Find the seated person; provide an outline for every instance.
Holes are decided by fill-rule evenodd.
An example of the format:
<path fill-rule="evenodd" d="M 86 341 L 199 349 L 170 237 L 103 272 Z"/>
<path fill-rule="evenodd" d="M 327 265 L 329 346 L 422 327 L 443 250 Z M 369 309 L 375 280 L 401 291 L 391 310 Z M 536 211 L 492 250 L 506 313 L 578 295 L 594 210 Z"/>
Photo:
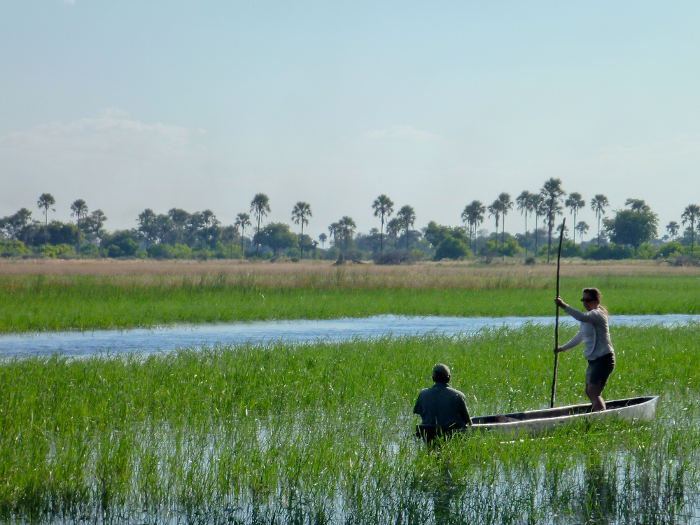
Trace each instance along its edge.
<path fill-rule="evenodd" d="M 448 435 L 455 431 L 463 430 L 472 424 L 466 405 L 465 397 L 463 393 L 448 386 L 451 377 L 449 368 L 443 364 L 437 364 L 433 369 L 432 379 L 435 383 L 433 387 L 424 389 L 420 392 L 414 407 L 414 413 L 421 416 L 422 421 L 417 430 L 417 435 L 424 438 L 429 442 L 437 435 Z"/>

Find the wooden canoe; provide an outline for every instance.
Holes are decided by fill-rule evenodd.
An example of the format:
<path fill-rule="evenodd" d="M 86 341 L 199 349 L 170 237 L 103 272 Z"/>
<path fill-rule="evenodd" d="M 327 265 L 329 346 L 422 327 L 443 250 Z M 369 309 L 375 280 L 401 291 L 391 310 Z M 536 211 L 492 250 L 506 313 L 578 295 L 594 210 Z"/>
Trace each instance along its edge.
<path fill-rule="evenodd" d="M 439 435 L 448 435 L 459 432 L 470 433 L 476 431 L 494 431 L 506 434 L 535 434 L 542 433 L 561 425 L 582 421 L 599 421 L 609 419 L 622 419 L 634 421 L 648 421 L 654 418 L 659 396 L 645 396 L 618 400 L 606 401 L 606 411 L 591 412 L 591 403 L 538 410 L 476 417 L 472 417 L 472 426 L 460 429 L 440 429 L 418 425 L 416 429 L 416 435 L 424 439 L 429 443 Z"/>
<path fill-rule="evenodd" d="M 654 419 L 659 396 L 646 396 L 625 399 L 606 401 L 606 411 L 591 412 L 591 403 L 499 415 L 482 416 L 472 418 L 473 425 L 470 430 L 485 430 L 509 433 L 525 433 L 534 434 L 546 431 L 559 425 L 582 421 L 598 421 L 608 419 L 623 419 L 635 421 L 648 421 Z"/>

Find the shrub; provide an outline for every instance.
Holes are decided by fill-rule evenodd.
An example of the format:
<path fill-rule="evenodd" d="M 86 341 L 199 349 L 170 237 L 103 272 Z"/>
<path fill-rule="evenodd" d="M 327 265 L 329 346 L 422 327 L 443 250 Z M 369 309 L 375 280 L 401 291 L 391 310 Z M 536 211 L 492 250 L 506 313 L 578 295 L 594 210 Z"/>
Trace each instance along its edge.
<path fill-rule="evenodd" d="M 43 257 L 54 258 L 65 258 L 70 257 L 75 255 L 75 249 L 72 245 L 63 243 L 63 244 L 52 245 L 50 244 L 39 246 L 36 251 L 39 255 Z"/>
<path fill-rule="evenodd" d="M 616 260 L 628 258 L 632 258 L 635 254 L 631 248 L 611 243 L 599 247 L 597 246 L 589 246 L 583 255 L 583 259 L 602 260 Z"/>
<path fill-rule="evenodd" d="M 31 249 L 27 248 L 23 242 L 18 240 L 13 240 L 9 241 L 0 241 L 0 257 L 18 257 L 31 255 L 32 253 Z"/>
<path fill-rule="evenodd" d="M 436 260 L 445 259 L 458 259 L 463 258 L 469 255 L 469 250 L 465 244 L 461 240 L 451 236 L 447 236 L 437 246 L 435 257 Z"/>
<path fill-rule="evenodd" d="M 412 252 L 405 250 L 392 250 L 394 251 L 383 252 L 375 255 L 374 260 L 375 264 L 383 265 L 413 264 L 416 260 L 414 255 Z"/>
<path fill-rule="evenodd" d="M 668 258 L 672 256 L 682 255 L 684 250 L 682 244 L 676 241 L 666 243 L 659 247 L 656 255 L 664 258 Z"/>

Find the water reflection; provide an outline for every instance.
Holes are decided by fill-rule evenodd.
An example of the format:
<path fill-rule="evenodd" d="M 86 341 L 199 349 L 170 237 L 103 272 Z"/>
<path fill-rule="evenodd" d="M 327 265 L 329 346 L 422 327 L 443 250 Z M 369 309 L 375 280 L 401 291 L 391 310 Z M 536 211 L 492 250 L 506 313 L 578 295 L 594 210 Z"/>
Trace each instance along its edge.
<path fill-rule="evenodd" d="M 198 325 L 175 325 L 150 329 L 98 330 L 87 332 L 41 332 L 37 333 L 0 335 L 0 357 L 23 357 L 58 354 L 69 356 L 87 356 L 99 353 L 151 353 L 172 351 L 178 348 L 203 346 L 287 343 L 304 343 L 377 338 L 387 336 L 417 336 L 430 334 L 451 336 L 476 333 L 481 330 L 506 328 L 515 329 L 528 325 L 548 326 L 554 323 L 553 317 L 465 317 L 381 315 L 363 318 L 349 318 L 325 320 L 290 320 L 245 322 Z M 618 326 L 673 325 L 700 322 L 700 315 L 669 314 L 665 315 L 615 315 L 611 321 L 611 327 Z M 574 326 L 574 320 L 562 317 L 560 324 L 564 326 Z"/>

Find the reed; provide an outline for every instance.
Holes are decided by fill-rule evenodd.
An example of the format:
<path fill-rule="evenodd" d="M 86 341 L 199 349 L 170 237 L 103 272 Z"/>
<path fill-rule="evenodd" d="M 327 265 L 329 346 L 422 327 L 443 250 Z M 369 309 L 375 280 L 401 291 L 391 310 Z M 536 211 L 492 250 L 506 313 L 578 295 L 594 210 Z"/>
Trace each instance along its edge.
<path fill-rule="evenodd" d="M 429 385 L 432 364 L 445 361 L 452 369 L 455 387 L 465 391 L 472 415 L 548 407 L 552 341 L 550 330 L 534 326 L 518 330 L 492 330 L 468 337 L 385 338 L 378 340 L 292 346 L 189 349 L 171 354 L 121 357 L 103 356 L 74 360 L 58 357 L 0 361 L 0 519 L 10 521 L 169 521 L 297 523 L 423 522 L 428 523 L 539 523 L 580 522 L 691 523 L 700 502 L 697 443 L 700 439 L 700 355 L 697 351 L 700 324 L 679 327 L 616 328 L 613 335 L 619 362 L 605 394 L 610 398 L 656 393 L 662 395 L 656 421 L 646 424 L 572 425 L 538 439 L 510 438 L 487 434 L 455 439 L 430 452 L 410 435 L 416 420 L 410 411 L 419 389 Z M 562 404 L 583 402 L 584 357 L 570 352 L 561 357 L 557 401 Z"/>
<path fill-rule="evenodd" d="M 186 322 L 192 323 L 248 320 L 357 317 L 379 314 L 474 316 L 552 315 L 552 277 L 502 274 L 467 276 L 456 286 L 423 287 L 420 282 L 384 280 L 370 274 L 345 273 L 342 269 L 329 276 L 285 276 L 284 286 L 257 274 L 178 276 L 114 276 L 76 275 L 0 276 L 0 333 L 45 330 L 120 328 Z M 594 285 L 603 290 L 605 303 L 612 313 L 643 314 L 676 313 L 700 313 L 700 278 L 692 275 L 600 275 L 596 277 L 568 277 L 562 286 L 561 294 L 574 305 L 582 287 Z"/>

